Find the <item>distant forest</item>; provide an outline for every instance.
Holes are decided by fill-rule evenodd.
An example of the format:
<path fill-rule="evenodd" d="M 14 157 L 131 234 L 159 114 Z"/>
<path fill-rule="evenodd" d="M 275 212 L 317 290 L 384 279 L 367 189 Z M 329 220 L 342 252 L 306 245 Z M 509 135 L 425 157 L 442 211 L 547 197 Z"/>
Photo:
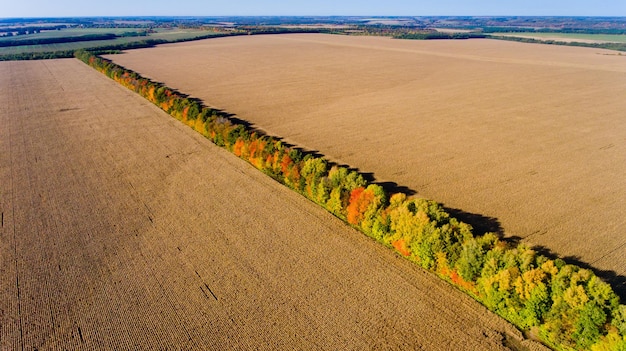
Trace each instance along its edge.
<path fill-rule="evenodd" d="M 260 17 L 114 17 L 92 18 L 20 18 L 0 19 L 0 60 L 20 60 L 71 57 L 76 49 L 85 49 L 100 53 L 147 47 L 165 43 L 201 39 L 217 36 L 294 33 L 324 33 L 346 35 L 363 35 L 386 36 L 398 39 L 427 40 L 458 40 L 486 38 L 558 45 L 582 46 L 622 51 L 626 51 L 626 42 L 597 42 L 562 40 L 548 40 L 515 37 L 506 33 L 565 33 L 599 35 L 626 35 L 626 17 L 465 17 L 461 16 L 385 17 L 311 16 L 296 17 L 264 16 Z M 181 37 L 168 37 L 159 33 L 167 30 L 188 31 Z"/>

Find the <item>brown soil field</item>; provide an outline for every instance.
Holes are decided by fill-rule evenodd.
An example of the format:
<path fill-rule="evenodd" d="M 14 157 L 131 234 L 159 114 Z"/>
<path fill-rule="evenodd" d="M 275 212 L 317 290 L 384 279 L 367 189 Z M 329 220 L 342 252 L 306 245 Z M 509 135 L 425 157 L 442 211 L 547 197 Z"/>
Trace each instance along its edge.
<path fill-rule="evenodd" d="M 503 338 L 518 339 L 520 333 L 467 296 L 372 241 L 313 204 L 187 128 L 148 102 L 75 59 L 0 63 L 0 211 L 3 215 L 0 230 L 0 350 L 122 349 L 317 349 L 504 350 Z"/>
<path fill-rule="evenodd" d="M 286 141 L 374 175 L 379 182 L 394 182 L 415 191 L 420 196 L 439 201 L 472 224 L 519 238 L 532 246 L 596 268 L 623 293 L 626 270 L 626 154 L 626 58 L 608 50 L 520 43 L 493 40 L 425 41 L 397 40 L 379 37 L 357 37 L 314 34 L 297 34 L 224 38 L 168 45 L 108 56 L 117 63 L 234 114 L 272 135 L 285 137 Z"/>

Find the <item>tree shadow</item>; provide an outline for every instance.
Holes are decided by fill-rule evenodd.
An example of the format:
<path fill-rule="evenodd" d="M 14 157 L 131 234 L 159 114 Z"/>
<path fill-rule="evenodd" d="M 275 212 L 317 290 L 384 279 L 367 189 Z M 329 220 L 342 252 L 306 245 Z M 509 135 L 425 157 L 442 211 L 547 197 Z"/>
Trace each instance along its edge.
<path fill-rule="evenodd" d="M 394 182 L 388 181 L 384 181 L 386 182 L 374 182 L 374 184 L 380 185 L 385 191 L 387 194 L 392 195 L 398 193 L 403 193 L 407 195 L 407 196 L 411 196 L 417 194 L 417 191 L 414 190 L 405 186 L 400 185 Z"/>
<path fill-rule="evenodd" d="M 350 170 L 358 173 L 370 184 L 380 185 L 389 196 L 398 193 L 403 193 L 409 196 L 417 194 L 417 191 L 405 186 L 400 185 L 394 182 L 388 181 L 378 181 L 374 173 L 372 172 L 364 172 L 356 168 L 352 168 L 347 165 L 338 165 L 341 166 L 346 167 Z"/>
<path fill-rule="evenodd" d="M 460 209 L 448 207 L 444 205 L 442 208 L 452 216 L 463 222 L 472 225 L 474 236 L 482 235 L 489 232 L 495 233 L 502 239 L 504 239 L 504 230 L 501 225 L 500 221 L 496 218 L 468 212 Z M 507 237 L 506 240 L 516 244 L 519 242 L 519 238 L 512 238 Z"/>

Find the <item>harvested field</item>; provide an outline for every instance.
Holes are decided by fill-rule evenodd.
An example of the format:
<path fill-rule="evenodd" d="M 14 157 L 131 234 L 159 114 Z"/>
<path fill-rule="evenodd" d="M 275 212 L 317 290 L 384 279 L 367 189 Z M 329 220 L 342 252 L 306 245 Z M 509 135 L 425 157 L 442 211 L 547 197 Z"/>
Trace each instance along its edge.
<path fill-rule="evenodd" d="M 485 310 L 478 303 L 360 234 L 303 197 L 277 183 L 234 156 L 217 147 L 142 99 L 75 59 L 0 63 L 0 210 L 3 218 L 0 233 L 0 345 L 1 350 L 96 349 L 362 349 L 501 350 L 503 335 L 520 335 L 509 325 Z"/>
<path fill-rule="evenodd" d="M 450 208 L 462 210 L 461 218 L 511 237 L 519 237 L 529 244 L 605 271 L 603 277 L 618 276 L 611 281 L 624 297 L 624 276 L 626 272 L 626 238 L 622 229 L 626 224 L 626 118 L 626 58 L 606 50 L 518 43 L 490 40 L 446 41 L 416 41 L 371 37 L 355 37 L 312 34 L 223 38 L 162 46 L 109 56 L 117 63 L 236 115 L 270 134 L 285 137 L 286 141 L 326 155 L 329 159 L 373 173 L 377 180 L 406 186 L 421 196 L 440 201 Z"/>

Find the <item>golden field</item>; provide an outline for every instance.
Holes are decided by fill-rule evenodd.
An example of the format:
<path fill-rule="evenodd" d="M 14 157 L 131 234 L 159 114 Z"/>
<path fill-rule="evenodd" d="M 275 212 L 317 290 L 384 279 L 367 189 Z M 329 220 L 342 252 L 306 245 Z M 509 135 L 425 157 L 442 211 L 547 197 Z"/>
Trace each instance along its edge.
<path fill-rule="evenodd" d="M 626 223 L 626 98 L 626 57 L 606 50 L 485 40 L 447 41 L 407 41 L 376 37 L 356 37 L 315 34 L 295 34 L 224 38 L 168 45 L 109 56 L 114 62 L 231 113 L 271 135 L 284 137 L 287 142 L 315 151 L 340 164 L 346 164 L 373 175 L 379 182 L 394 182 L 423 196 L 444 203 L 448 208 L 460 210 L 462 216 L 511 237 L 518 237 L 528 244 L 621 276 L 626 275 L 626 237 L 622 229 Z"/>

